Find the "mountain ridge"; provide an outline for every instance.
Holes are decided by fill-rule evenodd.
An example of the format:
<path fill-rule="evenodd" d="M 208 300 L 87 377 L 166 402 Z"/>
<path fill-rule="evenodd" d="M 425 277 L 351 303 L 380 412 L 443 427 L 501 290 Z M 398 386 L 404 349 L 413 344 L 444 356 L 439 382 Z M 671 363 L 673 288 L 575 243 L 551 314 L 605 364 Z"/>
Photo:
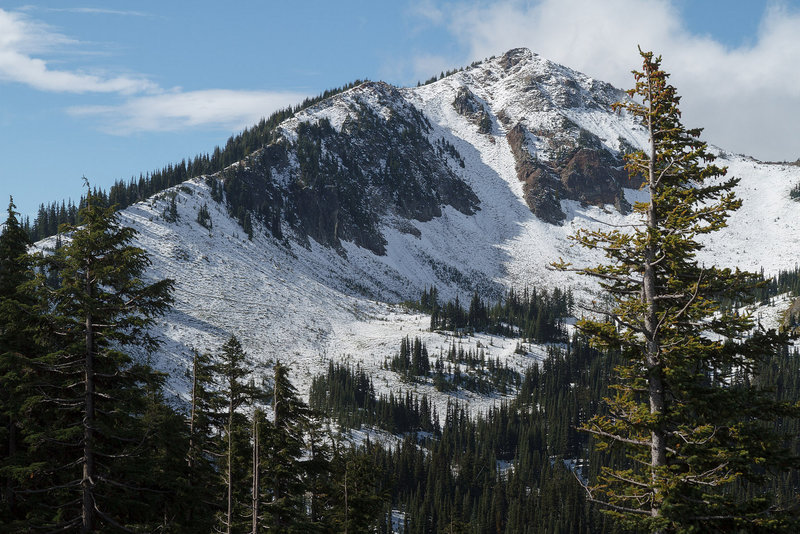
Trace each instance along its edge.
<path fill-rule="evenodd" d="M 420 336 L 433 354 L 456 341 L 476 348 L 480 342 L 494 356 L 520 370 L 542 358 L 547 348 L 528 345 L 524 355 L 517 352 L 519 340 L 480 335 L 463 340 L 429 330 L 426 316 L 407 311 L 400 303 L 417 298 L 423 289 L 435 285 L 444 299 L 465 298 L 474 292 L 496 300 L 509 288 L 573 287 L 579 301 L 595 298 L 597 288 L 591 282 L 545 268 L 560 257 L 578 264 L 598 263 L 600 254 L 571 247 L 567 238 L 577 227 L 632 224 L 627 207 L 645 196 L 619 172 L 621 153 L 644 144 L 643 132 L 628 117 L 611 112 L 612 100 L 625 93 L 520 48 L 417 88 L 395 88 L 383 82 L 367 82 L 304 109 L 279 125 L 277 140 L 217 174 L 196 178 L 119 212 L 122 221 L 140 231 L 136 242 L 153 256 L 152 277 L 176 279 L 176 305 L 156 327 L 165 342 L 158 366 L 170 374 L 174 391 L 186 392 L 183 376 L 193 349 L 213 352 L 230 333 L 238 335 L 246 349 L 262 360 L 279 357 L 291 366 L 300 391 L 306 391 L 311 379 L 331 358 L 359 363 L 374 376 L 379 391 L 397 387 L 397 378 L 381 364 L 393 355 L 401 336 Z M 800 178 L 798 167 L 769 165 L 717 151 L 732 173 L 743 178 L 737 190 L 746 202 L 725 230 L 707 239 L 703 261 L 775 273 L 795 266 L 800 243 L 797 207 L 787 192 Z M 461 397 L 479 407 L 496 399 L 460 392 Z M 207 205 L 209 224 L 198 223 L 198 213 Z M 431 385 L 416 385 L 421 391 L 437 396 Z M 593 193 L 600 169 L 608 173 Z M 174 200 L 175 220 L 164 217 Z M 390 151 L 397 151 L 393 178 Z"/>

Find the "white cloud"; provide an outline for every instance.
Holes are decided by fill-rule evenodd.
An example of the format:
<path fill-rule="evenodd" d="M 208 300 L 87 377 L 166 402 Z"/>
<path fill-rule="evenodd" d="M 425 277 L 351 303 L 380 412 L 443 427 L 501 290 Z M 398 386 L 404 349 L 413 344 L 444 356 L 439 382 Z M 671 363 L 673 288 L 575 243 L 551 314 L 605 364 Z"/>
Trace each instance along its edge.
<path fill-rule="evenodd" d="M 85 93 L 89 92 L 130 94 L 146 91 L 154 91 L 159 88 L 152 82 L 141 76 L 108 76 L 100 74 L 66 70 L 56 70 L 49 68 L 46 60 L 32 56 L 60 47 L 77 44 L 77 42 L 53 30 L 46 25 L 29 19 L 21 14 L 0 9 L 0 80 L 25 84 L 38 90 L 52 92 Z"/>
<path fill-rule="evenodd" d="M 421 18 L 435 24 L 443 22 L 445 15 L 442 9 L 435 5 L 432 0 L 422 0 L 412 4 L 409 11 L 411 15 Z"/>
<path fill-rule="evenodd" d="M 199 127 L 217 127 L 233 130 L 249 126 L 278 109 L 289 107 L 300 103 L 307 95 L 290 92 L 240 91 L 217 89 L 170 93 L 130 98 L 120 106 L 76 106 L 68 110 L 72 115 L 95 117 L 100 119 L 106 132 L 121 135 L 147 131 L 176 131 Z"/>
<path fill-rule="evenodd" d="M 67 111 L 72 115 L 98 119 L 101 130 L 118 135 L 149 131 L 177 131 L 200 127 L 214 127 L 237 129 L 251 125 L 274 110 L 299 103 L 306 95 L 294 92 L 241 91 L 223 89 L 190 91 L 166 90 L 142 76 L 109 76 L 77 70 L 54 70 L 49 67 L 47 61 L 38 56 L 57 50 L 62 51 L 66 48 L 76 48 L 81 43 L 58 32 L 46 25 L 17 12 L 11 12 L 0 9 L 0 81 L 25 84 L 40 91 L 68 93 L 105 93 L 124 96 L 120 104 L 80 106 L 70 107 Z M 121 15 L 142 15 L 138 12 L 123 12 L 87 8 L 75 10 L 82 13 L 99 13 Z"/>
<path fill-rule="evenodd" d="M 69 8 L 58 8 L 29 5 L 20 8 L 20 11 L 37 11 L 58 12 L 84 14 L 116 15 L 121 16 L 127 16 L 148 17 L 152 15 L 145 12 L 128 10 L 120 10 L 100 8 L 79 7 Z"/>
<path fill-rule="evenodd" d="M 637 45 L 662 55 L 664 68 L 673 75 L 671 80 L 683 97 L 684 122 L 689 126 L 705 126 L 704 138 L 725 148 L 767 159 L 797 159 L 800 153 L 794 126 L 800 119 L 800 22 L 800 15 L 790 12 L 779 3 L 771 4 L 764 16 L 756 39 L 750 44 L 735 48 L 727 47 L 709 37 L 692 34 L 683 22 L 678 7 L 669 0 L 541 0 L 534 2 L 507 1 L 475 6 L 464 3 L 443 6 L 447 28 L 469 51 L 463 63 L 501 53 L 511 48 L 525 46 L 547 58 L 623 88 L 632 86 L 631 69 L 641 66 L 636 49 Z"/>

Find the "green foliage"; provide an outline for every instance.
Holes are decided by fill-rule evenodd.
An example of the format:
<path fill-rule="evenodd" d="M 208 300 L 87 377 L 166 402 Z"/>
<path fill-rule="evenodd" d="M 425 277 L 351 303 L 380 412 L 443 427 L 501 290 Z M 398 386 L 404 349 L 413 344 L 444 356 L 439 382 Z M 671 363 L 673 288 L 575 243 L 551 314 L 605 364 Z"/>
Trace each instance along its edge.
<path fill-rule="evenodd" d="M 409 303 L 414 307 L 431 315 L 431 330 L 447 330 L 464 333 L 473 332 L 483 332 L 506 336 L 517 336 L 533 342 L 558 342 L 565 341 L 567 337 L 563 320 L 572 314 L 573 298 L 571 291 L 556 288 L 551 291 L 525 288 L 521 293 L 512 289 L 493 306 L 481 299 L 477 292 L 473 293 L 468 310 L 463 308 L 458 298 L 454 301 L 443 304 L 439 303 L 438 290 L 434 287 L 424 290 L 418 303 Z"/>
<path fill-rule="evenodd" d="M 175 522 L 185 528 L 185 532 L 201 531 L 214 521 L 223 511 L 221 496 L 225 490 L 219 475 L 219 461 L 224 455 L 219 430 L 225 428 L 225 399 L 220 388 L 217 373 L 219 368 L 214 356 L 193 351 L 191 368 L 187 373 L 190 385 L 190 403 L 184 426 L 188 426 L 188 443 L 183 453 L 188 471 L 182 485 L 176 490 L 181 506 L 176 515 Z"/>
<path fill-rule="evenodd" d="M 213 225 L 209 211 L 206 203 L 205 202 L 198 211 L 196 222 L 208 230 L 212 229 Z"/>
<path fill-rule="evenodd" d="M 751 294 L 755 274 L 700 265 L 695 258 L 701 247 L 695 237 L 724 228 L 729 212 L 741 206 L 732 191 L 738 179 L 724 179 L 725 169 L 713 165 L 714 157 L 699 139 L 700 129 L 686 130 L 680 122 L 679 98 L 660 66 L 660 59 L 643 52 L 643 72 L 635 72 L 636 87 L 628 93 L 637 99 L 618 105 L 640 120 L 649 133 L 649 149 L 626 155 L 628 173 L 644 177 L 651 200 L 633 206 L 640 222 L 630 231 L 579 231 L 573 238 L 582 246 L 603 251 L 609 262 L 576 271 L 597 279 L 614 300 L 613 308 L 594 310 L 608 320 L 585 319 L 578 324 L 598 348 L 620 349 L 626 362 L 618 367 L 614 395 L 606 399 L 609 414 L 596 415 L 583 428 L 613 449 L 624 451 L 624 457 L 604 468 L 588 494 L 626 524 L 654 532 L 678 532 L 743 529 L 788 529 L 795 519 L 767 495 L 747 497 L 732 491 L 734 484 L 757 483 L 798 463 L 780 436 L 766 429 L 778 416 L 800 416 L 798 409 L 775 400 L 768 391 L 753 384 L 760 361 L 777 352 L 789 338 L 773 331 L 758 330 L 752 317 L 723 310 L 720 301 L 734 302 Z M 556 267 L 569 269 L 563 262 Z"/>
<path fill-rule="evenodd" d="M 508 532 L 611 532 L 612 521 L 601 517 L 586 501 L 583 491 L 569 467 L 575 458 L 589 458 L 589 467 L 606 461 L 603 451 L 587 451 L 588 439 L 575 428 L 598 408 L 597 400 L 605 391 L 606 377 L 617 360 L 589 348 L 584 341 L 576 337 L 565 350 L 553 347 L 540 367 L 532 367 L 525 375 L 516 398 L 511 403 L 500 403 L 481 415 L 469 415 L 464 407 L 451 403 L 434 432 L 421 434 L 412 427 L 399 444 L 389 447 L 367 442 L 362 452 L 375 467 L 369 481 L 373 493 L 389 492 L 392 508 L 406 512 L 405 532 Z M 316 378 L 311 398 L 326 401 L 320 408 L 332 407 L 328 412 L 347 429 L 354 421 L 381 420 L 383 408 L 371 388 L 371 383 L 361 371 L 330 364 L 327 381 Z"/>
<path fill-rule="evenodd" d="M 464 350 L 463 346 L 453 343 L 443 357 L 435 361 L 434 368 L 434 386 L 439 391 L 451 391 L 462 389 L 485 395 L 496 393 L 503 395 L 509 394 L 519 387 L 521 377 L 518 372 L 508 367 L 507 363 L 500 363 L 499 358 L 493 359 L 487 358 L 483 348 Z"/>
<path fill-rule="evenodd" d="M 427 349 L 419 338 L 414 338 L 413 344 L 408 337 L 401 339 L 400 352 L 390 361 L 390 370 L 401 373 L 408 378 L 427 376 L 430 370 L 430 361 Z"/>
<path fill-rule="evenodd" d="M 453 144 L 443 138 L 436 141 L 435 145 L 437 153 L 440 157 L 446 155 L 450 156 L 454 160 L 458 163 L 461 168 L 465 168 L 465 163 L 462 155 L 458 151 Z"/>
<path fill-rule="evenodd" d="M 241 518 L 246 516 L 244 510 L 247 499 L 246 482 L 249 474 L 247 462 L 250 437 L 248 433 L 250 426 L 242 408 L 261 399 L 263 390 L 249 379 L 252 373 L 253 361 L 243 349 L 241 344 L 235 336 L 230 336 L 220 349 L 211 368 L 215 380 L 216 392 L 221 402 L 220 411 L 224 412 L 222 423 L 222 430 L 219 442 L 219 453 L 222 460 L 219 472 L 220 477 L 219 486 L 225 488 L 226 498 L 224 507 L 218 516 L 222 527 L 227 532 L 235 531 L 241 523 Z"/>
<path fill-rule="evenodd" d="M 330 363 L 326 374 L 314 378 L 309 393 L 309 404 L 312 409 L 338 421 L 342 427 L 358 429 L 363 425 L 377 427 L 392 433 L 400 433 L 424 431 L 434 433 L 438 431 L 438 414 L 426 395 L 419 397 L 408 392 L 404 395 L 396 395 L 392 392 L 387 395 L 376 396 L 373 382 L 362 369 Z"/>
<path fill-rule="evenodd" d="M 450 69 L 446 71 L 441 71 L 439 75 L 435 75 L 431 77 L 423 82 L 418 82 L 416 86 L 427 85 L 433 83 L 446 77 L 454 74 L 464 70 L 464 67 L 460 68 Z M 477 63 L 473 63 L 473 67 L 474 65 Z"/>
<path fill-rule="evenodd" d="M 19 515 L 18 475 L 30 460 L 24 445 L 22 409 L 26 396 L 30 394 L 31 385 L 26 376 L 31 370 L 31 362 L 42 349 L 32 342 L 33 326 L 30 314 L 36 300 L 24 288 L 34 277 L 30 259 L 27 255 L 28 239 L 27 234 L 18 219 L 13 200 L 10 198 L 7 218 L 0 234 L 0 459 L 0 523 L 9 524 Z"/>
<path fill-rule="evenodd" d="M 169 199 L 167 207 L 166 206 L 162 212 L 162 215 L 165 221 L 170 223 L 174 223 L 178 221 L 179 217 L 176 200 L 177 193 L 172 191 L 172 194 L 167 195 Z"/>
<path fill-rule="evenodd" d="M 800 184 L 796 184 L 790 191 L 790 198 L 800 201 Z"/>
<path fill-rule="evenodd" d="M 479 132 L 486 134 L 491 133 L 492 127 L 492 123 L 490 115 L 486 111 L 482 111 L 479 123 Z"/>
<path fill-rule="evenodd" d="M 122 349 L 137 346 L 147 351 L 157 348 L 157 341 L 148 333 L 154 319 L 170 305 L 171 280 L 146 284 L 141 277 L 150 260 L 142 250 L 130 245 L 135 230 L 119 226 L 113 211 L 93 204 L 91 194 L 80 214 L 85 226 L 65 229 L 71 238 L 50 257 L 39 258 L 38 274 L 28 271 L 27 280 L 16 288 L 17 294 L 24 297 L 22 330 L 28 338 L 18 345 L 11 360 L 3 357 L 4 381 L 10 378 L 17 401 L 7 406 L 16 428 L 18 454 L 12 455 L 4 472 L 11 474 L 11 485 L 16 487 L 15 519 L 34 528 L 81 528 L 85 530 L 122 523 L 136 525 L 147 521 L 155 513 L 145 488 L 153 490 L 162 484 L 141 469 L 142 461 L 151 461 L 155 467 L 178 477 L 181 462 L 161 456 L 167 446 L 159 432 L 176 414 L 157 400 L 162 378 L 143 363 L 132 360 Z M 17 269 L 25 269 L 32 259 L 25 254 L 12 259 Z M 173 443 L 180 443 L 180 436 L 174 436 Z M 47 285 L 48 276 L 55 281 Z"/>

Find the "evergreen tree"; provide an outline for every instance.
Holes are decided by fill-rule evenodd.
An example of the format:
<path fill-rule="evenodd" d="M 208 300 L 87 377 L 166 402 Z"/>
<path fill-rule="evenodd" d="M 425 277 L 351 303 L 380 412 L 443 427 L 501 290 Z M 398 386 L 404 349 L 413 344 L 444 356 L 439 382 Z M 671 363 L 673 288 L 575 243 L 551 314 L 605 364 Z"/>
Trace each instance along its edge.
<path fill-rule="evenodd" d="M 309 424 L 310 413 L 307 406 L 297 396 L 296 390 L 288 378 L 288 369 L 279 362 L 274 365 L 273 399 L 273 410 L 274 418 L 264 443 L 266 456 L 265 469 L 266 500 L 264 510 L 268 527 L 276 532 L 301 532 L 300 526 L 306 521 L 303 497 L 305 493 L 305 470 L 302 460 L 305 448 L 303 436 Z"/>
<path fill-rule="evenodd" d="M 143 448 L 151 432 L 142 419 L 149 403 L 141 387 L 158 380 L 147 365 L 136 363 L 121 349 L 136 346 L 152 351 L 158 343 L 148 332 L 155 316 L 163 313 L 171 301 L 172 280 L 145 283 L 142 276 L 151 262 L 144 251 L 131 245 L 136 230 L 120 226 L 112 209 L 100 207 L 91 194 L 80 214 L 84 226 L 67 228 L 71 240 L 43 262 L 43 268 L 57 273 L 58 285 L 55 290 L 43 284 L 43 275 L 39 276 L 38 290 L 46 296 L 47 329 L 41 336 L 51 339 L 50 352 L 37 359 L 36 366 L 41 376 L 33 394 L 24 399 L 31 423 L 36 425 L 26 437 L 38 461 L 30 470 L 28 484 L 32 491 L 46 492 L 48 505 L 35 511 L 33 522 L 53 527 L 77 528 L 83 533 L 143 521 L 152 511 L 145 504 L 136 483 L 141 481 L 133 458 L 144 454 Z"/>
<path fill-rule="evenodd" d="M 251 380 L 246 380 L 252 373 L 253 363 L 235 336 L 231 336 L 222 346 L 215 367 L 215 371 L 218 384 L 218 392 L 224 403 L 222 458 L 223 467 L 220 471 L 223 478 L 223 486 L 225 490 L 225 499 L 224 516 L 221 521 L 225 532 L 229 534 L 237 529 L 238 524 L 245 515 L 242 509 L 245 501 L 244 488 L 248 475 L 248 455 L 245 451 L 250 438 L 247 418 L 240 410 L 260 393 Z"/>
<path fill-rule="evenodd" d="M 379 469 L 374 460 L 366 450 L 360 451 L 354 448 L 345 449 L 337 448 L 333 463 L 335 468 L 337 504 L 331 519 L 331 525 L 335 532 L 350 533 L 373 532 L 381 517 L 385 502 L 388 496 L 380 487 Z"/>
<path fill-rule="evenodd" d="M 331 516 L 337 504 L 338 490 L 336 486 L 337 475 L 334 464 L 334 456 L 331 446 L 333 442 L 330 427 L 324 430 L 313 413 L 307 429 L 306 448 L 306 459 L 303 463 L 307 496 L 306 508 L 308 512 L 308 519 L 306 528 L 308 532 L 329 532 L 332 521 Z"/>
<path fill-rule="evenodd" d="M 597 279 L 614 300 L 614 308 L 594 310 L 608 320 L 583 320 L 579 325 L 597 347 L 621 349 L 626 363 L 619 368 L 615 395 L 607 400 L 609 414 L 593 417 L 584 428 L 606 444 L 626 450 L 624 463 L 603 469 L 597 484 L 588 489 L 590 497 L 629 523 L 652 532 L 722 531 L 789 528 L 790 516 L 764 496 L 742 497 L 731 491 L 733 482 L 757 482 L 798 462 L 783 449 L 784 442 L 764 425 L 779 415 L 797 414 L 797 410 L 773 400 L 765 391 L 750 385 L 759 359 L 777 353 L 787 336 L 756 329 L 753 318 L 720 309 L 720 299 L 745 299 L 756 275 L 700 265 L 695 256 L 702 247 L 696 238 L 724 227 L 729 213 L 740 205 L 733 192 L 737 179 L 724 179 L 725 169 L 713 164 L 714 157 L 699 139 L 700 129 L 685 129 L 680 121 L 679 98 L 654 54 L 642 51 L 643 72 L 634 72 L 636 83 L 629 96 L 639 99 L 617 105 L 642 122 L 650 137 L 647 149 L 626 156 L 629 175 L 643 177 L 650 199 L 633 207 L 640 220 L 631 231 L 579 231 L 573 238 L 584 247 L 603 250 L 610 263 L 575 270 Z M 563 261 L 555 266 L 570 269 Z"/>
<path fill-rule="evenodd" d="M 171 406 L 164 393 L 165 374 L 159 373 L 149 373 L 142 389 L 145 395 L 144 410 L 137 424 L 144 431 L 140 453 L 128 456 L 128 462 L 117 468 L 119 472 L 130 472 L 128 486 L 142 488 L 137 499 L 141 502 L 142 514 L 131 521 L 127 526 L 132 531 L 197 532 L 199 522 L 192 524 L 187 520 L 188 512 L 209 504 L 203 498 L 208 490 L 190 485 L 190 467 L 186 461 L 186 452 L 189 447 L 190 433 L 184 415 Z M 210 524 L 211 515 L 206 511 L 203 526 Z"/>
<path fill-rule="evenodd" d="M 411 360 L 412 374 L 416 376 L 426 376 L 430 370 L 430 362 L 427 349 L 419 338 L 415 338 L 413 343 Z"/>
<path fill-rule="evenodd" d="M 33 300 L 24 287 L 34 278 L 26 248 L 30 245 L 26 232 L 18 221 L 14 201 L 10 198 L 7 217 L 0 234 L 0 455 L 2 461 L 0 465 L 0 522 L 8 523 L 18 514 L 17 484 L 18 467 L 25 464 L 24 440 L 21 432 L 22 404 L 29 381 L 26 376 L 31 371 L 30 360 L 37 348 L 33 341 L 30 314 Z"/>
<path fill-rule="evenodd" d="M 216 442 L 216 430 L 224 426 L 224 415 L 221 411 L 225 401 L 215 388 L 214 379 L 215 366 L 211 355 L 193 351 L 192 368 L 189 377 L 191 381 L 191 393 L 188 417 L 188 445 L 186 451 L 186 463 L 188 471 L 184 491 L 185 510 L 182 524 L 190 531 L 199 531 L 206 527 L 220 507 L 220 486 L 217 474 L 216 460 L 222 455 Z"/>

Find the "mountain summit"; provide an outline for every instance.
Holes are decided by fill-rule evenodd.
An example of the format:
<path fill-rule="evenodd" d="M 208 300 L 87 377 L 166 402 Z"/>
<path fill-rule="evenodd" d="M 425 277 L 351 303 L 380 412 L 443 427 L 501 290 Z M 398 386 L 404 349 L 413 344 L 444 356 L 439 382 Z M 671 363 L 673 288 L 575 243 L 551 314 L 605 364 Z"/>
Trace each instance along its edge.
<path fill-rule="evenodd" d="M 595 285 L 545 267 L 560 257 L 578 264 L 598 263 L 592 252 L 572 248 L 567 238 L 578 227 L 633 223 L 629 207 L 644 195 L 623 169 L 622 155 L 645 144 L 644 131 L 627 115 L 613 112 L 612 104 L 627 97 L 624 92 L 522 49 L 515 49 L 417 88 L 398 88 L 382 82 L 366 82 L 301 110 L 274 129 L 271 142 L 219 173 L 193 179 L 122 211 L 121 220 L 139 231 L 138 243 L 153 256 L 152 277 L 176 279 L 175 306 L 158 327 L 167 355 L 159 366 L 171 373 L 177 390 L 192 349 L 215 350 L 228 335 L 236 334 L 250 353 L 261 358 L 279 357 L 291 367 L 302 389 L 330 358 L 351 357 L 375 376 L 376 386 L 394 380 L 381 364 L 393 355 L 399 338 L 416 334 L 426 340 L 431 352 L 452 342 L 427 330 L 427 319 L 394 306 L 399 302 L 418 299 L 423 289 L 436 286 L 442 299 L 468 298 L 474 291 L 488 299 L 497 299 L 510 289 L 571 287 L 579 300 L 593 297 Z M 730 220 L 729 227 L 708 240 L 703 258 L 710 263 L 773 272 L 794 267 L 800 247 L 800 207 L 788 194 L 800 180 L 800 167 L 765 164 L 718 150 L 723 165 L 742 180 L 737 189 L 745 204 Z M 529 356 L 516 354 L 514 341 L 498 341 L 490 353 L 521 369 L 530 363 Z"/>

